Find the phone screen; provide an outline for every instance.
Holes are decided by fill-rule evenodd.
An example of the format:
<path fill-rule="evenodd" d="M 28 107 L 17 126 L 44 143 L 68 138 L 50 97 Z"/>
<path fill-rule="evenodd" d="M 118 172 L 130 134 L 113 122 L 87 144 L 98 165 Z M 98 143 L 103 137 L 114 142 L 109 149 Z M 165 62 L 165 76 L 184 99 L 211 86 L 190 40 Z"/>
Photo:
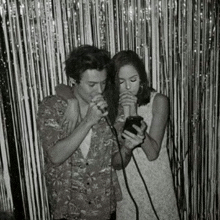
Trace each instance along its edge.
<path fill-rule="evenodd" d="M 136 135 L 137 134 L 137 130 L 131 126 L 134 124 L 137 125 L 139 128 L 141 125 L 141 121 L 144 119 L 140 116 L 129 116 L 129 118 L 128 116 L 124 125 L 123 131 L 126 130 Z"/>

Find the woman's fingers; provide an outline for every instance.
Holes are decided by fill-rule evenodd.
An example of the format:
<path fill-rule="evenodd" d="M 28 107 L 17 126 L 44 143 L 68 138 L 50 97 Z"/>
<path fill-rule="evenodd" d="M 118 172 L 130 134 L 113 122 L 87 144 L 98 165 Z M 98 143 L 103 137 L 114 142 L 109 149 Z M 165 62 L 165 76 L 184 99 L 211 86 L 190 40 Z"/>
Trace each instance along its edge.
<path fill-rule="evenodd" d="M 137 102 L 137 98 L 132 96 L 133 97 L 128 96 L 124 96 L 124 97 L 119 98 L 119 102 L 121 103 L 128 102 L 136 103 Z"/>
<path fill-rule="evenodd" d="M 75 127 L 75 123 L 74 122 L 70 122 L 68 128 L 69 133 L 71 133 L 74 129 Z"/>
<path fill-rule="evenodd" d="M 134 140 L 132 141 L 138 142 L 142 141 L 145 137 L 144 134 L 140 133 L 142 132 L 135 134 L 133 134 L 133 133 L 126 130 L 124 130 L 124 132 L 122 134 L 123 137 L 129 139 L 130 140 Z"/>
<path fill-rule="evenodd" d="M 137 98 L 135 96 L 128 94 L 124 94 L 126 95 L 121 96 L 119 100 L 120 105 L 123 106 L 130 106 L 130 111 L 132 112 L 129 112 L 133 115 L 136 115 L 137 114 L 136 110 L 137 111 L 136 109 L 137 105 Z"/>
<path fill-rule="evenodd" d="M 130 91 L 125 91 L 119 94 L 120 97 L 125 95 L 129 95 L 134 96 Z"/>
<path fill-rule="evenodd" d="M 124 100 L 121 102 L 119 103 L 123 106 L 127 106 L 125 105 L 129 106 L 133 105 L 136 106 L 136 101 L 132 100 Z"/>
<path fill-rule="evenodd" d="M 136 135 L 131 132 L 127 130 L 124 130 L 122 134 L 123 136 L 125 133 L 125 136 L 131 138 L 135 138 Z"/>
<path fill-rule="evenodd" d="M 74 130 L 76 124 L 79 119 L 80 115 L 79 114 L 79 109 L 78 100 L 76 99 L 70 99 L 68 100 L 67 101 L 67 107 L 64 113 L 64 114 L 63 118 L 61 122 L 61 126 L 64 127 L 65 130 L 68 134 Z"/>
<path fill-rule="evenodd" d="M 119 100 L 127 98 L 133 99 L 137 99 L 136 96 L 135 96 L 131 94 L 125 94 L 120 96 L 119 95 Z"/>
<path fill-rule="evenodd" d="M 127 131 L 124 131 L 122 135 L 125 139 L 125 146 L 130 149 L 132 149 L 137 146 L 143 143 L 144 138 L 137 135 L 134 135 L 134 136 L 130 134 L 127 133 Z"/>
<path fill-rule="evenodd" d="M 143 135 L 143 133 L 141 127 L 138 126 L 134 124 L 131 126 L 136 129 L 135 130 L 137 131 L 137 134 Z"/>
<path fill-rule="evenodd" d="M 65 120 L 63 126 L 65 127 L 65 131 L 68 135 L 69 134 L 73 131 L 75 127 L 75 123 L 73 121 L 69 121 Z"/>
<path fill-rule="evenodd" d="M 130 92 L 124 92 L 119 95 L 119 99 L 129 98 L 134 99 L 137 97 Z"/>
<path fill-rule="evenodd" d="M 146 121 L 145 123 L 142 119 L 141 124 L 141 129 L 143 134 L 145 134 L 146 130 L 147 130 L 147 126 Z"/>

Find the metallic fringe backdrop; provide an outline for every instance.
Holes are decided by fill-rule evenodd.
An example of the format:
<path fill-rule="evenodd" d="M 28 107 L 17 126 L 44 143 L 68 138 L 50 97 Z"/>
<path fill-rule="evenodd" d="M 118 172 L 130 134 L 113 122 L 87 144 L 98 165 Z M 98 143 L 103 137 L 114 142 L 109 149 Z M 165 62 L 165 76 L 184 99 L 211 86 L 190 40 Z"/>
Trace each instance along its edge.
<path fill-rule="evenodd" d="M 169 152 L 172 171 L 174 178 L 174 184 L 180 210 L 181 219 L 206 219 L 215 220 L 220 219 L 220 162 L 219 149 L 220 135 L 219 106 L 219 89 L 220 83 L 219 76 L 220 4 L 219 0 L 79 0 L 0 0 L 0 77 L 1 81 L 0 100 L 0 142 L 1 146 L 0 157 L 0 213 L 14 214 L 17 219 L 44 220 L 50 220 L 44 176 L 42 175 L 43 159 L 42 149 L 39 144 L 36 127 L 36 115 L 39 102 L 46 96 L 54 93 L 54 89 L 57 84 L 62 82 L 66 83 L 66 78 L 64 72 L 64 59 L 73 47 L 83 44 L 92 44 L 110 51 L 112 55 L 123 49 L 131 49 L 137 52 L 143 59 L 145 63 L 148 77 L 153 87 L 170 98 Z"/>

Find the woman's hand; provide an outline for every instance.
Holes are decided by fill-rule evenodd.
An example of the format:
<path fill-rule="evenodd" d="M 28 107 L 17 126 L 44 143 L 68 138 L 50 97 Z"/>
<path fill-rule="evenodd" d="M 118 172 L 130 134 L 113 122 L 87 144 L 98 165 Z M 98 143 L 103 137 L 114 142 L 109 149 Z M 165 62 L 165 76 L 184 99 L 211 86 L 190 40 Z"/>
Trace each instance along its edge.
<path fill-rule="evenodd" d="M 70 134 L 74 130 L 76 126 L 80 121 L 80 113 L 78 100 L 75 98 L 71 98 L 73 99 L 68 99 L 67 102 L 68 104 L 65 112 L 63 117 L 62 126 L 66 126 L 65 127 L 67 134 Z"/>
<path fill-rule="evenodd" d="M 63 84 L 59 84 L 55 87 L 56 95 L 57 95 L 61 97 L 65 100 L 68 101 L 69 99 L 73 99 L 74 97 L 74 93 L 73 95 L 72 88 L 70 86 Z"/>
<path fill-rule="evenodd" d="M 137 97 L 132 94 L 131 92 L 127 91 L 122 93 L 121 93 L 119 98 L 119 102 L 123 107 L 125 106 L 129 106 L 130 108 L 129 107 L 130 111 L 130 115 L 133 116 L 137 115 Z"/>
<path fill-rule="evenodd" d="M 126 130 L 124 130 L 123 134 L 122 132 L 122 137 L 126 138 L 125 139 L 124 145 L 125 147 L 126 148 L 130 150 L 134 149 L 136 146 L 140 145 L 144 142 L 145 136 L 145 134 L 147 127 L 146 123 L 143 121 L 141 121 L 141 127 L 135 126 L 137 125 L 132 125 L 135 129 L 137 132 L 137 134 L 136 135 Z"/>
<path fill-rule="evenodd" d="M 145 122 L 142 119 L 141 123 L 141 127 L 139 127 L 135 125 L 133 125 L 134 129 L 137 131 L 137 135 L 134 134 L 126 130 L 122 133 L 122 137 L 126 138 L 125 139 L 121 149 L 120 148 L 120 152 L 116 152 L 113 157 L 113 167 L 117 170 L 119 170 L 126 167 L 130 161 L 132 154 L 132 150 L 137 146 L 143 143 L 145 138 L 146 130 L 147 126 Z"/>

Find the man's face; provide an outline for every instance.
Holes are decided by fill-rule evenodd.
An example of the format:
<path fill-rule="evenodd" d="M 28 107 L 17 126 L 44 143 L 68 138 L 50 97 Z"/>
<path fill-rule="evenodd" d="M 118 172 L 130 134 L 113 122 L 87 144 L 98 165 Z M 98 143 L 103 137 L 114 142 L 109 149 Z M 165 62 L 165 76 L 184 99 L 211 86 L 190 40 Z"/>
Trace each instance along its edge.
<path fill-rule="evenodd" d="M 93 97 L 99 94 L 102 94 L 105 88 L 106 83 L 107 73 L 105 69 L 101 71 L 99 71 L 95 69 L 89 69 L 82 73 L 81 79 L 79 83 L 75 85 L 75 87 L 74 91 L 77 96 L 87 103 L 89 103 Z"/>

